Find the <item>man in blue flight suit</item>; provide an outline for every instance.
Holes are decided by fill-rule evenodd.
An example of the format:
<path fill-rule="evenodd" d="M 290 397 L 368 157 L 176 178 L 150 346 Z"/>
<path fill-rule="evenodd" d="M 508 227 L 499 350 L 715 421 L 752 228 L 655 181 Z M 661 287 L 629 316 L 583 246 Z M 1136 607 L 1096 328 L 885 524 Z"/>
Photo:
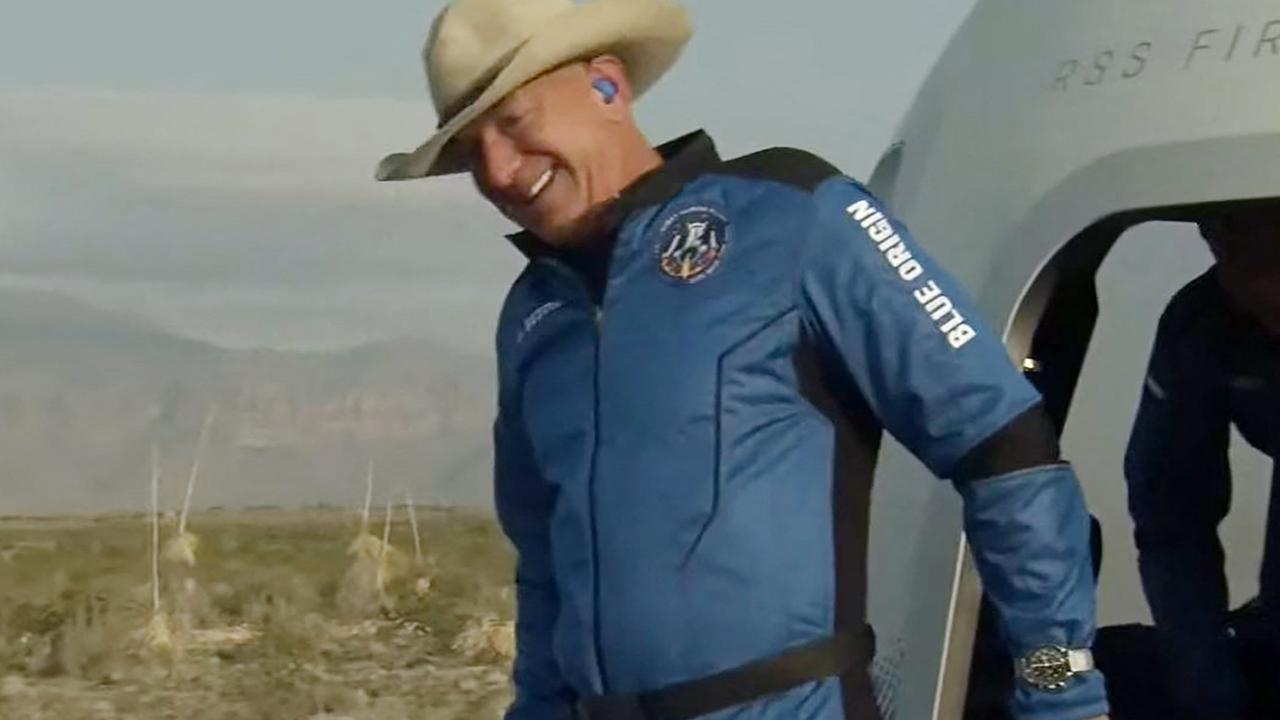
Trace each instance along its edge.
<path fill-rule="evenodd" d="M 697 131 L 654 149 L 636 126 L 631 104 L 673 64 L 692 31 L 685 12 L 668 0 L 457 0 L 435 19 L 423 55 L 441 126 L 418 150 L 384 158 L 377 177 L 392 180 L 469 172 L 480 192 L 523 230 L 510 238 L 530 260 L 510 290 L 499 319 L 495 491 L 499 520 L 518 551 L 514 720 L 684 720 L 871 720 L 879 716 L 867 671 L 874 647 L 865 616 L 866 540 L 871 476 L 882 430 L 899 439 L 964 497 L 965 527 L 1021 678 L 1010 705 L 1022 720 L 1080 720 L 1106 714 L 1105 682 L 1091 663 L 1095 600 L 1089 553 L 1089 520 L 1074 472 L 1062 460 L 1036 391 L 1014 369 L 997 334 L 985 325 L 959 287 L 861 185 L 809 154 L 782 148 L 722 161 L 708 135 Z"/>
<path fill-rule="evenodd" d="M 1231 483 L 1228 447 L 1232 423 L 1249 444 L 1274 459 L 1280 446 L 1280 208 L 1275 203 L 1217 214 L 1199 223 L 1216 261 L 1214 267 L 1176 293 L 1161 317 L 1125 463 L 1142 582 L 1163 644 L 1173 698 L 1192 719 L 1276 717 L 1276 710 L 1251 709 L 1247 678 L 1271 657 L 1271 670 L 1252 684 L 1280 688 L 1280 671 L 1275 670 L 1277 621 L 1280 597 L 1280 470 L 1274 470 L 1259 597 L 1233 620 L 1228 611 L 1228 591 L 1218 527 L 1230 509 Z M 1242 663 L 1241 645 L 1253 649 Z"/>

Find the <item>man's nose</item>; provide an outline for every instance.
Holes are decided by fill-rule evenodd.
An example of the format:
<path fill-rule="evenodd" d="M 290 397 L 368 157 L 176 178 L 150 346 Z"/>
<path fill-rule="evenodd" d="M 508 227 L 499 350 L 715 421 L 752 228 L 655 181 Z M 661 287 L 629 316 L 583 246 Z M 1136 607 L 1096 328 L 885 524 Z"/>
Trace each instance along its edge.
<path fill-rule="evenodd" d="M 511 141 L 496 132 L 484 132 L 480 136 L 477 150 L 479 154 L 477 165 L 480 175 L 477 179 L 488 192 L 503 195 L 510 195 L 516 190 L 515 186 L 521 161 L 521 157 Z"/>

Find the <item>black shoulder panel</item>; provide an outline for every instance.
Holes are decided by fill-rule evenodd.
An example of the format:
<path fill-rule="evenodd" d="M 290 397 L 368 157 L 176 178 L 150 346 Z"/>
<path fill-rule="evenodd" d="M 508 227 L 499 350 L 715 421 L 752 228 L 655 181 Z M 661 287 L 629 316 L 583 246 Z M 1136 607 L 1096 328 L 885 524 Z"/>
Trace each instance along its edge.
<path fill-rule="evenodd" d="M 724 162 L 722 166 L 723 171 L 735 176 L 772 180 L 795 186 L 807 192 L 814 189 L 825 180 L 842 174 L 840 170 L 823 159 L 806 151 L 785 147 L 777 147 L 763 150 Z"/>
<path fill-rule="evenodd" d="M 1228 308 L 1227 296 L 1210 268 L 1178 290 L 1172 297 L 1167 305 L 1166 313 L 1174 316 L 1201 315 L 1212 313 L 1221 313 Z"/>

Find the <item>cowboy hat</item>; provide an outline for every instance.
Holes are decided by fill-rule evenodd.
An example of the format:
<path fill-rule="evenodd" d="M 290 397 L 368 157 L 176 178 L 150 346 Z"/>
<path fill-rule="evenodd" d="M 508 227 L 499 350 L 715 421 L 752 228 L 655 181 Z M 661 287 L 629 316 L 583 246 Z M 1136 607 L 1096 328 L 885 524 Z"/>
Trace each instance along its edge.
<path fill-rule="evenodd" d="M 400 180 L 465 172 L 465 161 L 452 151 L 449 141 L 461 129 L 521 85 L 565 63 L 605 53 L 614 54 L 624 62 L 636 97 L 649 88 L 673 65 L 693 31 L 686 13 L 671 0 L 598 0 L 576 4 L 571 0 L 455 0 L 434 19 L 422 54 L 430 93 L 440 121 L 435 134 L 413 152 L 391 154 L 379 162 L 377 180 Z"/>

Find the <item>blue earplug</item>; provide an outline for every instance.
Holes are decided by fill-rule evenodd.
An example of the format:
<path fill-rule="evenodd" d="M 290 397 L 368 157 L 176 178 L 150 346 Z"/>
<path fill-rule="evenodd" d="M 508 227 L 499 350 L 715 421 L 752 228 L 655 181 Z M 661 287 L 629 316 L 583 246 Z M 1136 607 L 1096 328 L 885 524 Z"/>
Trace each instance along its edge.
<path fill-rule="evenodd" d="M 611 103 L 615 98 L 618 92 L 617 86 L 611 81 L 605 78 L 598 78 L 593 80 L 592 85 L 601 95 L 606 103 Z"/>

